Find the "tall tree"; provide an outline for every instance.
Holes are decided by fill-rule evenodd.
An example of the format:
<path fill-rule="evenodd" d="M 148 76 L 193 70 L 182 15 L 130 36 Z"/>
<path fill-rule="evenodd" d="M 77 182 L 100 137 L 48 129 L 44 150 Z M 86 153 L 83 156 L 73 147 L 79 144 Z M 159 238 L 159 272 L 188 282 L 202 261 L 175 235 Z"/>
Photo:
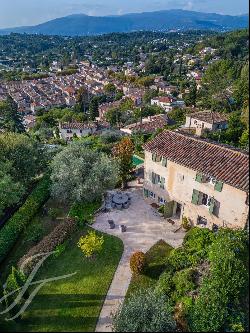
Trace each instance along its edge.
<path fill-rule="evenodd" d="M 79 106 L 80 111 L 86 113 L 88 106 L 89 108 L 89 103 L 90 95 L 88 89 L 82 86 L 78 91 L 77 95 L 77 99 L 76 100 Z"/>
<path fill-rule="evenodd" d="M 44 148 L 40 146 L 37 142 L 33 140 L 29 137 L 27 135 L 14 133 L 5 133 L 0 135 L 0 156 L 2 162 L 11 162 L 11 167 L 9 172 L 11 177 L 13 178 L 14 182 L 20 182 L 25 185 L 27 185 L 35 177 L 42 171 L 45 165 L 46 157 L 45 159 L 46 154 Z"/>
<path fill-rule="evenodd" d="M 98 111 L 99 104 L 98 102 L 98 98 L 94 97 L 93 97 L 90 102 L 89 107 L 89 112 L 90 118 L 91 120 L 95 120 L 96 116 L 97 118 L 99 114 Z"/>
<path fill-rule="evenodd" d="M 19 183 L 14 181 L 12 177 L 10 176 L 9 172 L 11 168 L 11 164 L 7 162 L 0 162 L 0 218 L 4 211 L 4 210 L 19 202 L 21 198 L 24 193 L 24 186 Z"/>
<path fill-rule="evenodd" d="M 63 202 L 69 202 L 71 203 L 84 201 L 91 202 L 101 198 L 102 195 L 106 190 L 111 189 L 115 186 L 118 178 L 117 166 L 115 161 L 111 159 L 106 155 L 85 147 L 79 142 L 74 142 L 59 153 L 54 158 L 51 165 L 52 171 L 51 177 L 52 181 L 52 196 Z"/>
<path fill-rule="evenodd" d="M 109 83 L 104 86 L 104 91 L 107 95 L 108 97 L 113 98 L 115 97 L 116 93 L 116 88 L 114 84 L 113 83 Z"/>
<path fill-rule="evenodd" d="M 18 108 L 16 103 L 14 101 L 9 95 L 6 100 L 0 103 L 0 129 L 1 129 L 8 132 L 13 132 L 20 133 L 25 132 L 25 128 L 23 124 L 23 119 L 22 115 L 18 112 Z"/>
<path fill-rule="evenodd" d="M 119 171 L 120 179 L 122 184 L 122 188 L 125 188 L 127 184 L 128 178 L 129 175 L 133 168 L 132 158 L 134 150 L 134 145 L 132 141 L 129 137 L 125 137 L 118 143 L 114 146 L 113 154 L 118 161 L 119 165 Z"/>

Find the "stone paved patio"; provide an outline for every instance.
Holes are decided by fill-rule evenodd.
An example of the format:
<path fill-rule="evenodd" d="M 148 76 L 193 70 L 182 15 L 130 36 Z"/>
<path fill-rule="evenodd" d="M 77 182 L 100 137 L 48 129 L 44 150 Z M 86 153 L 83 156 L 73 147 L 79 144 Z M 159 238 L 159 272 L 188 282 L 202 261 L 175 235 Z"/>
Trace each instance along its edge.
<path fill-rule="evenodd" d="M 172 225 L 162 218 L 143 198 L 141 188 L 131 188 L 130 192 L 132 196 L 131 205 L 128 209 L 120 210 L 113 210 L 108 213 L 102 213 L 96 217 L 96 221 L 93 226 L 97 230 L 114 235 L 122 239 L 124 244 L 124 252 L 121 259 L 107 295 L 96 327 L 96 332 L 111 332 L 112 313 L 115 313 L 120 303 L 124 300 L 131 278 L 131 274 L 129 266 L 129 260 L 132 253 L 136 251 L 141 251 L 145 252 L 159 240 L 162 239 L 172 246 L 177 247 L 181 245 L 185 234 L 183 231 L 174 232 L 179 225 Z M 116 226 L 115 229 L 109 229 L 108 219 L 113 219 Z M 126 225 L 127 229 L 125 233 L 120 233 L 119 226 L 122 224 Z"/>

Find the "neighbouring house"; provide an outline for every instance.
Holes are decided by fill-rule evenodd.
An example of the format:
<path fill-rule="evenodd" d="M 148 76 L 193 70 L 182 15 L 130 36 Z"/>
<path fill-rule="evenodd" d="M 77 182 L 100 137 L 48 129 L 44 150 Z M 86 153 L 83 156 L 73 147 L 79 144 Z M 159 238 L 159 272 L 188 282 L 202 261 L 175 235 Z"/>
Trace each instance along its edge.
<path fill-rule="evenodd" d="M 185 107 L 185 105 L 184 101 L 180 100 L 178 100 L 175 98 L 168 96 L 164 97 L 164 96 L 162 97 L 156 97 L 152 99 L 151 100 L 151 105 L 156 105 L 161 107 L 167 112 L 171 111 L 175 108 L 181 108 Z"/>
<path fill-rule="evenodd" d="M 34 127 L 36 123 L 36 117 L 32 114 L 28 114 L 30 115 L 25 115 L 23 118 L 23 123 L 25 127 L 26 131 L 28 131 Z"/>
<path fill-rule="evenodd" d="M 170 122 L 170 120 L 166 114 L 159 114 L 161 115 L 150 116 L 146 118 L 143 118 L 141 122 L 134 123 L 126 126 L 126 127 L 120 129 L 121 131 L 126 133 L 128 134 L 132 134 L 137 132 L 148 133 L 154 133 L 156 130 L 164 128 L 164 126 L 168 125 Z"/>
<path fill-rule="evenodd" d="M 122 101 L 123 100 L 119 100 L 117 101 L 111 102 L 100 104 L 98 108 L 99 118 L 101 120 L 105 120 L 106 113 L 111 109 L 116 108 L 118 108 L 120 105 Z"/>
<path fill-rule="evenodd" d="M 84 123 L 76 122 L 72 122 L 70 123 L 59 123 L 59 132 L 60 138 L 64 139 L 64 140 L 68 141 L 72 140 L 73 137 L 81 137 L 89 135 L 95 133 L 97 130 L 97 124 L 95 123 Z"/>
<path fill-rule="evenodd" d="M 228 125 L 228 115 L 224 113 L 215 112 L 207 110 L 208 111 L 201 111 L 189 114 L 186 115 L 186 122 L 182 129 L 193 130 L 195 130 L 195 134 L 201 136 L 204 132 L 205 131 L 217 131 L 222 129 L 226 129 Z"/>
<path fill-rule="evenodd" d="M 145 157 L 144 168 L 145 172 L 144 187 L 144 196 L 162 205 L 164 204 L 166 217 L 180 219 L 187 217 L 195 225 L 211 228 L 216 227 L 243 228 L 247 226 L 249 210 L 249 156 L 247 153 L 225 145 L 216 144 L 204 139 L 173 131 L 165 130 L 144 146 L 145 152 Z"/>

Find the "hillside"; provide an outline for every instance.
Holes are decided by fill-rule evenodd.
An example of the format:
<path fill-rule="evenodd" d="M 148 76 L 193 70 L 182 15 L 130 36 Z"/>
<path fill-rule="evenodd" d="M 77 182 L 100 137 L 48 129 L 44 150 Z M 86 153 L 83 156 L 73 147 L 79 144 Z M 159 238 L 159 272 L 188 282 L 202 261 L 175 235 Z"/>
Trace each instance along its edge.
<path fill-rule="evenodd" d="M 33 34 L 56 35 L 68 36 L 87 35 L 95 35 L 114 32 L 127 32 L 143 30 L 165 31 L 174 30 L 202 29 L 219 31 L 230 30 L 247 27 L 248 25 L 248 15 L 235 16 L 223 15 L 211 13 L 203 13 L 191 11 L 179 10 L 164 10 L 166 11 L 148 12 L 133 14 L 129 14 L 118 16 L 110 16 L 100 17 L 90 16 L 83 14 L 71 15 L 46 22 L 35 26 L 4 29 L 0 30 L 0 34 L 8 34 L 12 32 Z"/>

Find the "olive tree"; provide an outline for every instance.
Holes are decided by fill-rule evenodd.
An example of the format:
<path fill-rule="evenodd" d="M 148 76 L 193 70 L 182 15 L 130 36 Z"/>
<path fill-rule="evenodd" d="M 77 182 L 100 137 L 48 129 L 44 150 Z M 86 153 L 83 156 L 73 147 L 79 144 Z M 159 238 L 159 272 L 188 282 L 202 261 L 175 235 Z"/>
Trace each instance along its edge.
<path fill-rule="evenodd" d="M 51 169 L 52 169 L 51 176 L 52 184 L 51 188 L 52 196 L 60 201 L 69 203 L 85 201 L 86 202 L 91 202 L 100 198 L 105 191 L 112 188 L 116 185 L 118 177 L 118 169 L 116 161 L 108 157 L 106 154 L 91 150 L 79 142 L 75 142 L 68 146 L 55 156 L 52 162 Z"/>
<path fill-rule="evenodd" d="M 150 289 L 146 291 L 142 290 L 132 295 L 129 300 L 124 303 L 123 307 L 119 308 L 113 319 L 113 325 L 114 331 L 119 332 L 174 332 L 176 325 L 172 315 L 172 309 L 164 295 L 160 296 L 156 294 L 153 290 Z"/>

